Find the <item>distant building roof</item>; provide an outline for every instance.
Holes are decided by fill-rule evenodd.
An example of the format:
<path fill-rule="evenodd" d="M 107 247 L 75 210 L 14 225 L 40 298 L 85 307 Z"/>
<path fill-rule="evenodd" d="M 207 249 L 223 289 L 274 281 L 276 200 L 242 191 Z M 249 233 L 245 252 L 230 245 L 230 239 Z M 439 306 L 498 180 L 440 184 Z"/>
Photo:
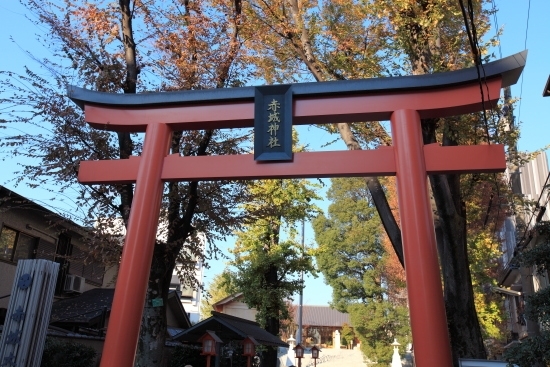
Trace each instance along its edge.
<path fill-rule="evenodd" d="M 302 324 L 305 326 L 318 326 L 341 327 L 344 323 L 351 325 L 349 314 L 338 311 L 327 306 L 314 306 L 304 305 L 302 309 Z M 294 318 L 297 323 L 297 313 Z"/>
<path fill-rule="evenodd" d="M 0 185 L 0 205 L 3 210 L 11 210 L 15 209 L 26 210 L 30 212 L 40 213 L 41 217 L 52 226 L 65 229 L 81 235 L 83 235 L 87 229 L 67 218 L 44 206 L 17 193 L 2 185 Z"/>
<path fill-rule="evenodd" d="M 212 311 L 212 316 L 202 321 L 188 329 L 174 336 L 174 340 L 195 343 L 208 331 L 215 331 L 216 335 L 226 343 L 232 340 L 243 340 L 248 337 L 252 337 L 262 345 L 288 347 L 288 344 L 284 342 L 276 336 L 271 334 L 260 327 L 258 323 L 244 319 Z"/>
<path fill-rule="evenodd" d="M 316 326 L 341 327 L 344 323 L 351 325 L 349 314 L 338 311 L 327 306 L 321 306 L 303 305 L 302 324 L 305 326 Z M 217 302 L 212 305 L 213 309 L 217 312 L 222 312 L 224 306 L 232 303 L 241 301 L 242 295 L 242 291 L 228 296 Z M 298 318 L 297 314 L 298 306 L 294 304 L 294 322 L 298 324 Z"/>

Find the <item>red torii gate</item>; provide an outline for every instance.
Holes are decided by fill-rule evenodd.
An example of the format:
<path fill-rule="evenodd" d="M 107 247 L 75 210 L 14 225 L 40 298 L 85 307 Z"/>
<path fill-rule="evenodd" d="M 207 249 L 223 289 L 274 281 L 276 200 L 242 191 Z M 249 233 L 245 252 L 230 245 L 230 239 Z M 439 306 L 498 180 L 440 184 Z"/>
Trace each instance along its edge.
<path fill-rule="evenodd" d="M 291 84 L 292 124 L 313 124 L 361 121 L 390 120 L 393 146 L 373 150 L 295 153 L 292 160 L 268 163 L 255 161 L 252 155 L 183 157 L 168 154 L 172 131 L 183 130 L 252 127 L 255 115 L 254 97 L 258 95 L 256 87 L 130 95 L 94 92 L 70 86 L 69 97 L 85 110 L 86 121 L 93 127 L 111 131 L 146 132 L 142 155 L 125 160 L 93 161 L 80 162 L 79 181 L 86 184 L 127 183 L 135 182 L 136 186 L 101 363 L 101 367 L 132 367 L 134 362 L 146 289 L 156 233 L 164 181 L 319 177 L 370 176 L 396 175 L 401 222 L 408 295 L 416 364 L 420 367 L 437 367 L 452 366 L 451 355 L 427 181 L 428 174 L 504 171 L 506 165 L 503 145 L 491 145 L 442 147 L 437 144 L 423 145 L 420 119 L 444 117 L 474 112 L 490 108 L 499 100 L 500 88 L 515 84 L 524 67 L 527 51 L 484 65 L 482 100 L 477 70 L 473 68 L 452 72 L 428 75 L 317 83 Z"/>

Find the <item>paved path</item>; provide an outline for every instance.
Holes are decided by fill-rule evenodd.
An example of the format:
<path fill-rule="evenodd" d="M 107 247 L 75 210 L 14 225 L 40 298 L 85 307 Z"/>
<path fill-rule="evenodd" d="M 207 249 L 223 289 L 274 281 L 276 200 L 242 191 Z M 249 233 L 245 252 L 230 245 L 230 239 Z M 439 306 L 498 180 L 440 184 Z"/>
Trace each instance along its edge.
<path fill-rule="evenodd" d="M 329 348 L 324 348 L 320 353 L 320 357 L 317 361 L 317 366 L 322 367 L 366 367 L 361 353 L 359 349 L 351 350 L 344 349 L 336 350 Z M 313 367 L 314 365 L 313 361 L 307 353 L 306 356 L 302 361 L 302 367 Z"/>

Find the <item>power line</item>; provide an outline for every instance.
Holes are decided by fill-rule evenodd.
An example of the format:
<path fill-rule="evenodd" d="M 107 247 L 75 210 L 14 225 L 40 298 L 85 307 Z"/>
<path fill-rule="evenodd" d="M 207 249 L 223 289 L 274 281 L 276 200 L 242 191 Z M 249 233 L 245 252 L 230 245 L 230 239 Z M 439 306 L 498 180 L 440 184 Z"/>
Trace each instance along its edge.
<path fill-rule="evenodd" d="M 489 90 L 485 76 L 485 70 L 482 62 L 482 58 L 477 37 L 477 33 L 474 16 L 474 8 L 472 0 L 467 1 L 467 10 L 462 0 L 459 0 L 460 7 L 462 12 L 466 31 L 474 60 L 477 73 L 477 77 L 479 82 L 481 98 L 483 108 L 482 113 L 487 142 L 490 145 L 491 140 L 486 110 L 490 109 L 493 116 L 494 114 L 494 106 L 492 105 L 485 107 L 485 97 L 483 91 L 483 85 L 485 84 L 488 98 L 490 101 Z M 481 74 L 483 74 L 483 79 L 481 75 Z"/>
<path fill-rule="evenodd" d="M 531 4 L 531 0 L 529 0 L 528 3 L 528 10 L 527 14 L 526 27 L 524 45 L 524 49 L 527 49 L 527 44 L 529 25 L 530 12 Z M 524 74 L 525 73 L 522 73 L 521 80 L 520 93 L 520 97 L 518 109 L 518 122 L 521 122 L 520 118 L 521 116 L 522 94 L 523 88 Z"/>

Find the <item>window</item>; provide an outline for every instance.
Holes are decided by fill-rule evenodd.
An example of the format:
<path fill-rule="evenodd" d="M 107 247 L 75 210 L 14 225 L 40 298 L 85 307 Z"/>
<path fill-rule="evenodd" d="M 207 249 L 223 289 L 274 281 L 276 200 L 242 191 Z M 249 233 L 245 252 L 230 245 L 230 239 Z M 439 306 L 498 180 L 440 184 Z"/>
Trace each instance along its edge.
<path fill-rule="evenodd" d="M 1 230 L 0 237 L 0 259 L 13 262 L 17 262 L 18 259 L 24 259 L 33 258 L 33 254 L 36 246 L 36 238 L 11 228 L 3 226 Z"/>

